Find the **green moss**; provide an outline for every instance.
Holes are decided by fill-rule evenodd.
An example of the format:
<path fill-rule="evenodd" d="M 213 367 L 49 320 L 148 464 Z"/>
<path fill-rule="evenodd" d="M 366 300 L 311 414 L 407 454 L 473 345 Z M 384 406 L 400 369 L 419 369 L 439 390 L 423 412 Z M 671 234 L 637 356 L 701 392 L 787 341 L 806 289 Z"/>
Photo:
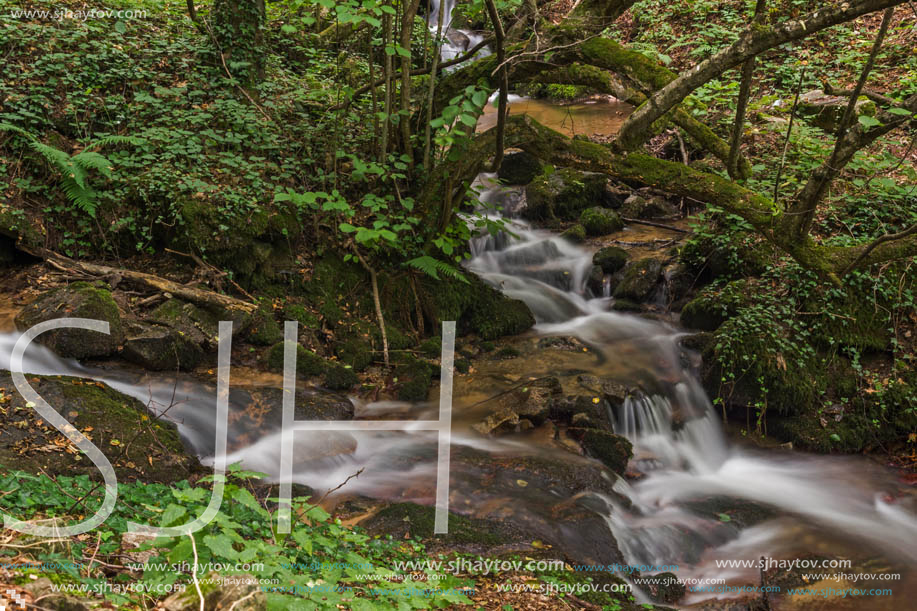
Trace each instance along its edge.
<path fill-rule="evenodd" d="M 334 390 L 347 390 L 351 388 L 359 382 L 357 375 L 351 368 L 340 365 L 331 365 L 325 370 L 323 380 L 323 385 L 328 388 Z"/>
<path fill-rule="evenodd" d="M 598 207 L 584 209 L 580 216 L 579 221 L 588 236 L 599 236 L 608 234 L 623 229 L 624 224 L 619 215 L 612 210 Z"/>
<path fill-rule="evenodd" d="M 627 263 L 629 256 L 627 251 L 617 246 L 606 246 L 597 251 L 593 257 L 593 264 L 599 266 L 605 274 L 612 274 L 623 268 Z"/>
<path fill-rule="evenodd" d="M 613 291 L 613 297 L 637 301 L 642 301 L 650 297 L 661 277 L 662 267 L 660 260 L 652 258 L 647 258 L 633 262 L 624 269 L 622 278 Z"/>
<path fill-rule="evenodd" d="M 690 328 L 708 331 L 714 331 L 725 321 L 736 314 L 741 306 L 748 303 L 749 291 L 753 290 L 753 284 L 746 280 L 736 280 L 724 286 L 714 286 L 706 288 L 699 296 L 685 305 L 681 313 L 681 323 Z"/>
<path fill-rule="evenodd" d="M 499 359 L 510 359 L 519 357 L 522 353 L 517 349 L 510 346 L 506 346 L 497 351 L 495 357 Z"/>
<path fill-rule="evenodd" d="M 601 174 L 592 174 L 565 168 L 548 173 L 536 176 L 526 188 L 526 206 L 522 213 L 525 218 L 535 220 L 572 220 L 577 218 L 581 211 L 598 203 L 605 202 L 608 196 L 606 192 L 607 177 Z"/>
<path fill-rule="evenodd" d="M 315 376 L 323 373 L 327 366 L 326 361 L 314 353 L 297 344 L 296 347 L 296 370 L 298 375 L 303 376 Z M 271 371 L 282 372 L 284 367 L 284 347 L 286 342 L 282 341 L 274 345 L 265 353 L 264 360 L 265 366 Z"/>
<path fill-rule="evenodd" d="M 464 358 L 459 359 L 455 360 L 454 365 L 456 370 L 460 373 L 465 374 L 469 372 L 471 367 L 471 364 L 469 360 Z"/>
<path fill-rule="evenodd" d="M 560 235 L 560 237 L 568 240 L 574 243 L 580 243 L 585 241 L 587 236 L 585 228 L 580 224 L 576 224 L 563 231 Z"/>
<path fill-rule="evenodd" d="M 433 312 L 437 320 L 456 320 L 461 334 L 472 332 L 484 339 L 491 340 L 507 335 L 519 334 L 534 325 L 534 318 L 526 305 L 521 301 L 510 299 L 475 276 L 468 276 L 467 283 L 452 279 L 444 280 L 426 285 L 425 293 L 430 297 Z"/>
<path fill-rule="evenodd" d="M 433 375 L 433 368 L 429 363 L 409 355 L 401 356 L 401 361 L 394 370 L 394 375 L 398 383 L 397 396 L 399 400 L 413 402 L 425 401 L 428 397 Z"/>
<path fill-rule="evenodd" d="M 338 343 L 335 350 L 336 355 L 340 361 L 350 366 L 356 371 L 364 371 L 371 363 L 373 359 L 373 354 L 371 346 L 365 341 L 355 338 L 351 338 Z"/>
<path fill-rule="evenodd" d="M 495 346 L 494 342 L 490 341 L 482 341 L 479 345 L 482 352 L 490 352 L 494 350 L 496 346 Z"/>
<path fill-rule="evenodd" d="M 283 312 L 284 320 L 296 321 L 303 327 L 309 329 L 317 329 L 319 325 L 318 317 L 308 310 L 305 306 L 293 303 L 289 303 L 284 306 Z"/>
<path fill-rule="evenodd" d="M 269 306 L 261 306 L 253 314 L 247 337 L 248 342 L 256 345 L 269 346 L 283 340 L 284 334 L 280 326 L 274 318 L 273 313 Z"/>
<path fill-rule="evenodd" d="M 427 358 L 440 358 L 442 351 L 441 339 L 438 337 L 434 337 L 426 340 L 420 344 L 420 350 Z"/>

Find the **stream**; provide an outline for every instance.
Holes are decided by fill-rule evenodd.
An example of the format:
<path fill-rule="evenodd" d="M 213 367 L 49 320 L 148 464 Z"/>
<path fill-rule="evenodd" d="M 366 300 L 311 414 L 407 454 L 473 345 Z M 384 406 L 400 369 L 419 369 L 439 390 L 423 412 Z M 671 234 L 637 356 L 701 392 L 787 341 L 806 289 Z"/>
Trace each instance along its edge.
<path fill-rule="evenodd" d="M 590 548 L 612 536 L 625 562 L 632 565 L 678 565 L 678 579 L 724 578 L 731 587 L 760 585 L 759 568 L 720 568 L 716 561 L 829 557 L 851 558 L 900 573 L 901 581 L 872 582 L 860 587 L 894 588 L 895 597 L 857 597 L 848 608 L 833 600 L 782 600 L 777 609 L 901 609 L 901 602 L 917 595 L 917 583 L 907 567 L 917 561 L 917 515 L 914 496 L 901 491 L 893 473 L 863 457 L 815 456 L 780 448 L 762 449 L 728 437 L 698 379 L 693 361 L 677 343 L 684 332 L 670 324 L 609 310 L 612 297 L 592 294 L 586 284 L 594 252 L 513 216 L 525 202 L 521 188 L 500 186 L 493 175 L 483 174 L 477 180 L 481 200 L 504 209 L 512 235 L 474 237 L 467 269 L 511 297 L 525 301 L 537 319 L 535 328 L 518 340 L 524 355 L 513 360 L 476 361 L 477 372 L 457 378 L 455 387 L 450 506 L 455 512 L 522 523 L 538 532 L 567 537 L 569 549 Z M 647 392 L 629 397 L 620 410 L 608 410 L 615 432 L 628 438 L 635 447 L 631 467 L 641 477 L 621 479 L 594 460 L 569 451 L 541 431 L 495 437 L 482 436 L 471 427 L 482 418 L 481 402 L 525 379 L 557 375 L 588 375 L 638 386 Z M 294 481 L 321 491 L 333 488 L 362 467 L 365 473 L 348 482 L 342 494 L 432 504 L 435 497 L 436 433 L 419 432 L 297 433 L 295 444 Z M 39 344 L 31 344 L 24 358 L 26 373 L 75 376 L 102 381 L 176 423 L 185 443 L 207 463 L 214 449 L 215 384 L 195 375 L 148 373 L 119 364 L 88 365 L 61 358 Z M 231 374 L 229 462 L 241 461 L 245 468 L 275 474 L 279 471 L 279 399 L 257 432 L 246 417 L 260 388 L 280 388 L 282 379 L 233 368 Z M 562 499 L 556 486 L 534 480 L 524 486 L 484 477 L 486 468 L 469 456 L 495 462 L 536 456 L 574 470 L 589 468 L 600 472 L 614 493 L 590 491 Z M 613 102 L 570 109 L 514 97 L 512 104 L 518 112 L 539 112 L 551 125 L 580 132 L 613 133 L 625 112 Z M 356 419 L 436 418 L 436 391 L 432 403 L 368 402 L 353 397 Z M 767 517 L 746 526 L 696 510 L 699 502 L 725 498 L 724 510 L 749 505 L 766 508 Z M 744 592 L 688 592 L 678 606 L 726 609 L 726 600 L 757 598 Z M 588 507 L 596 519 L 557 526 L 552 510 L 574 501 Z M 0 367 L 8 370 L 11 351 L 19 335 L 6 319 L 0 338 Z M 543 338 L 576 338 L 588 350 L 541 350 Z M 600 549 L 589 558 L 607 559 Z M 450 48 L 443 55 L 462 53 L 463 49 Z M 649 600 L 636 588 L 639 601 Z"/>

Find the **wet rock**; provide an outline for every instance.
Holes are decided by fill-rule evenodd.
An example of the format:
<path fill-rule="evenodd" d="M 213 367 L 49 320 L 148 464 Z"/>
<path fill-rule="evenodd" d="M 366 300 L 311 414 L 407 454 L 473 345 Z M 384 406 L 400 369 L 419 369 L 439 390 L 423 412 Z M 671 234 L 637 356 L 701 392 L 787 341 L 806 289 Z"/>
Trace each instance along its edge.
<path fill-rule="evenodd" d="M 616 287 L 614 291 L 614 297 L 628 299 L 640 302 L 649 297 L 661 277 L 662 265 L 658 259 L 648 258 L 634 262 L 625 268 L 621 282 Z"/>
<path fill-rule="evenodd" d="M 587 286 L 594 296 L 602 296 L 604 291 L 605 274 L 599 265 L 592 265 L 587 278 Z"/>
<path fill-rule="evenodd" d="M 524 246 L 507 250 L 501 253 L 502 264 L 510 266 L 532 266 L 541 265 L 560 258 L 561 254 L 555 242 L 548 240 L 543 240 Z"/>
<path fill-rule="evenodd" d="M 651 195 L 645 196 L 634 194 L 629 197 L 622 205 L 620 211 L 621 215 L 628 218 L 645 219 L 656 219 L 673 218 L 679 216 L 679 211 L 677 207 L 663 197 Z"/>
<path fill-rule="evenodd" d="M 432 296 L 434 318 L 442 321 L 455 320 L 460 334 L 475 333 L 482 339 L 491 340 L 504 336 L 518 334 L 530 328 L 535 322 L 534 316 L 524 302 L 508 298 L 499 291 L 473 274 L 468 274 L 466 283 L 455 279 L 442 279 L 432 286 L 427 286 L 428 294 Z"/>
<path fill-rule="evenodd" d="M 541 164 L 535 156 L 525 152 L 516 152 L 506 154 L 497 173 L 499 179 L 510 185 L 528 185 L 542 170 Z"/>
<path fill-rule="evenodd" d="M 434 538 L 434 529 L 435 511 L 433 507 L 419 505 L 412 503 L 398 503 L 382 509 L 360 524 L 370 533 L 391 535 L 396 539 L 413 538 L 423 540 Z M 464 516 L 449 512 L 448 535 L 435 535 L 436 542 L 457 545 L 482 544 L 488 546 L 492 546 L 523 538 L 520 533 L 510 525 L 494 521 Z"/>
<path fill-rule="evenodd" d="M 200 363 L 204 356 L 204 352 L 199 345 L 173 328 L 164 326 L 131 321 L 125 324 L 125 338 L 121 355 L 127 360 L 137 364 L 147 370 L 191 370 Z"/>
<path fill-rule="evenodd" d="M 625 438 L 607 431 L 590 428 L 572 428 L 568 431 L 573 438 L 578 439 L 589 455 L 599 460 L 616 473 L 623 474 L 627 467 L 628 462 L 633 456 L 632 444 Z"/>
<path fill-rule="evenodd" d="M 648 591 L 651 598 L 658 603 L 666 604 L 670 604 L 674 603 L 683 597 L 686 592 L 686 586 L 680 582 L 675 574 L 670 572 L 663 572 L 655 575 L 643 577 L 640 582 Z"/>
<path fill-rule="evenodd" d="M 664 274 L 666 290 L 666 303 L 671 309 L 678 310 L 685 304 L 688 296 L 693 289 L 695 284 L 695 276 L 687 266 L 681 263 L 676 263 L 665 270 Z"/>
<path fill-rule="evenodd" d="M 680 322 L 684 326 L 691 329 L 697 329 L 705 331 L 714 331 L 728 318 L 728 314 L 720 304 L 707 298 L 702 296 L 695 299 L 687 303 L 683 308 L 681 312 Z"/>
<path fill-rule="evenodd" d="M 614 311 L 631 312 L 643 312 L 643 306 L 639 303 L 626 299 L 616 298 L 611 307 Z"/>
<path fill-rule="evenodd" d="M 617 272 L 625 266 L 628 260 L 629 256 L 626 250 L 616 246 L 607 246 L 598 250 L 593 256 L 593 263 L 601 267 L 602 271 L 608 274 L 612 274 Z"/>
<path fill-rule="evenodd" d="M 223 575 L 212 572 L 201 580 L 205 584 L 202 588 L 204 600 L 203 610 L 208 611 L 216 611 L 230 608 L 234 611 L 259 611 L 267 608 L 267 599 L 257 578 L 249 574 Z M 185 591 L 173 594 L 161 603 L 159 608 L 163 611 L 198 611 L 201 607 L 201 601 L 195 587 L 188 587 Z"/>
<path fill-rule="evenodd" d="M 579 221 L 585 230 L 586 234 L 593 237 L 605 235 L 623 229 L 624 224 L 619 215 L 612 210 L 598 207 L 592 207 L 584 210 L 580 216 Z"/>
<path fill-rule="evenodd" d="M 580 224 L 576 224 L 561 232 L 560 237 L 568 240 L 574 243 L 580 243 L 586 240 L 587 237 L 585 228 Z"/>
<path fill-rule="evenodd" d="M 534 380 L 490 400 L 483 405 L 492 412 L 483 421 L 473 425 L 474 429 L 483 434 L 499 434 L 515 430 L 522 418 L 536 426 L 544 422 L 550 412 L 552 403 L 561 397 L 562 387 L 559 380 L 553 376 Z"/>
<path fill-rule="evenodd" d="M 63 357 L 82 358 L 108 356 L 116 352 L 124 338 L 120 312 L 109 290 L 86 282 L 77 282 L 45 293 L 21 311 L 14 319 L 18 330 L 25 331 L 37 324 L 45 321 L 67 317 L 100 320 L 109 323 L 109 334 L 83 329 L 64 328 L 47 331 L 35 339 Z"/>

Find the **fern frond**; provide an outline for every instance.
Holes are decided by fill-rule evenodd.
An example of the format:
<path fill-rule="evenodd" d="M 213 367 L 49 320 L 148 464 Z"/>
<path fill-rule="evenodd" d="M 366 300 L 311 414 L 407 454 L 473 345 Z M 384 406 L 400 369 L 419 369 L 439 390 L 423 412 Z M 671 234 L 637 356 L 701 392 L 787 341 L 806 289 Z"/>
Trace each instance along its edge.
<path fill-rule="evenodd" d="M 129 144 L 138 146 L 146 142 L 143 138 L 131 136 L 125 136 L 111 135 L 92 141 L 85 149 L 93 149 L 102 148 L 106 146 L 117 144 Z"/>
<path fill-rule="evenodd" d="M 88 214 L 90 217 L 95 218 L 97 206 L 94 198 L 95 192 L 80 185 L 71 178 L 65 178 L 61 180 L 61 186 L 68 198 L 72 202 L 82 211 Z"/>
<path fill-rule="evenodd" d="M 98 152 L 84 151 L 70 158 L 73 163 L 86 170 L 93 169 L 97 170 L 105 176 L 111 179 L 111 162 L 105 157 Z"/>
<path fill-rule="evenodd" d="M 454 267 L 442 261 L 436 259 L 430 256 L 425 255 L 407 261 L 405 264 L 421 271 L 435 279 L 440 279 L 439 274 L 459 280 L 467 283 L 468 281 L 460 271 Z"/>

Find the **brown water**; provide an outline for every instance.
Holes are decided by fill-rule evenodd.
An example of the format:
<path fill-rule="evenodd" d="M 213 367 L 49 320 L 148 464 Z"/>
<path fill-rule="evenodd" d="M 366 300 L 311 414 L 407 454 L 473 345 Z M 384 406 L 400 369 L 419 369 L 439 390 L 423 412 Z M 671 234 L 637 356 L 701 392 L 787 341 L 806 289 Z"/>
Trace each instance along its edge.
<path fill-rule="evenodd" d="M 507 111 L 511 116 L 528 115 L 544 125 L 567 135 L 608 136 L 615 134 L 633 109 L 632 105 L 607 97 L 596 98 L 574 104 L 560 105 L 541 100 L 511 96 Z M 489 102 L 479 120 L 476 130 L 482 132 L 494 127 L 497 121 L 497 107 Z"/>

